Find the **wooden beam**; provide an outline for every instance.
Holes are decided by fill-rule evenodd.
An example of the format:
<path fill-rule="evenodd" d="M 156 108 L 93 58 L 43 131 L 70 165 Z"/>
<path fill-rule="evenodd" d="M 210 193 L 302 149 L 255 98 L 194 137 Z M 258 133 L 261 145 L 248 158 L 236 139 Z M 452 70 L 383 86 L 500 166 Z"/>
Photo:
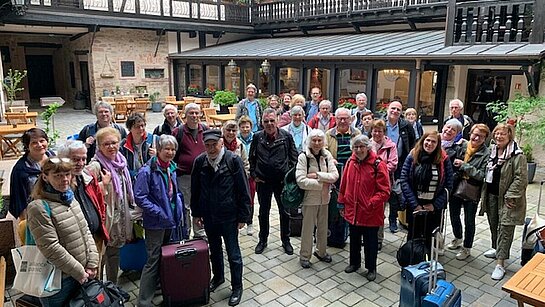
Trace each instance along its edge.
<path fill-rule="evenodd" d="M 456 0 L 449 0 L 447 8 L 446 26 L 445 31 L 445 46 L 452 46 L 454 42 L 454 30 L 456 14 Z"/>
<path fill-rule="evenodd" d="M 83 33 L 79 33 L 75 35 L 71 36 L 69 40 L 72 41 L 74 41 L 80 38 L 89 33 L 90 32 L 81 32 Z"/>
<path fill-rule="evenodd" d="M 158 38 L 155 50 L 154 57 L 156 57 L 158 52 L 158 50 L 161 40 L 162 36 L 164 35 L 165 29 L 161 29 L 160 32 L 159 34 L 158 32 Z"/>

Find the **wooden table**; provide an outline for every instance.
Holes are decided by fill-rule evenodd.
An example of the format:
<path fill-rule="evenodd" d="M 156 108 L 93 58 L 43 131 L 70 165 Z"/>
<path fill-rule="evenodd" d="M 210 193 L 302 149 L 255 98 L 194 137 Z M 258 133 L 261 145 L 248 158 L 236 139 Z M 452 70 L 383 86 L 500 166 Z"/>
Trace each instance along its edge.
<path fill-rule="evenodd" d="M 38 112 L 28 112 L 24 113 L 16 112 L 6 112 L 5 115 L 7 121 L 10 117 L 11 116 L 16 116 L 21 114 L 25 114 L 26 118 L 35 126 L 37 125 L 37 122 Z"/>
<path fill-rule="evenodd" d="M 209 118 L 214 121 L 218 121 L 222 124 L 230 120 L 235 120 L 235 114 L 218 114 L 216 115 L 209 115 Z"/>
<path fill-rule="evenodd" d="M 20 124 L 15 126 L 13 125 L 0 125 L 0 159 L 2 159 L 6 153 L 10 151 L 14 153 L 18 157 L 21 153 L 19 149 L 15 146 L 22 140 L 22 134 L 26 131 L 32 128 L 37 127 L 33 124 Z M 13 137 L 8 137 L 8 135 L 16 135 Z M 4 149 L 4 145 L 8 146 Z"/>
<path fill-rule="evenodd" d="M 545 306 L 545 254 L 538 253 L 501 287 L 503 290 L 509 293 L 511 297 L 518 301 L 518 306 L 524 306 L 525 303 L 535 306 Z"/>

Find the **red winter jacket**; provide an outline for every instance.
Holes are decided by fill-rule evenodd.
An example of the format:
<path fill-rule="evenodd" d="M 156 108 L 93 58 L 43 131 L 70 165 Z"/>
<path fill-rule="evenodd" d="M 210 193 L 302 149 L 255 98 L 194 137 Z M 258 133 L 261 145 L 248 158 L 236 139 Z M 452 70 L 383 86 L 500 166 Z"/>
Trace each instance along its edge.
<path fill-rule="evenodd" d="M 375 172 L 375 163 L 377 156 L 374 152 L 369 151 L 368 155 L 364 161 L 358 162 L 355 154 L 352 154 L 345 167 L 342 177 L 338 200 L 339 204 L 344 204 L 344 217 L 346 221 L 352 225 L 372 227 L 379 227 L 384 225 L 384 203 L 388 200 L 390 193 L 390 182 L 389 175 L 386 163 L 380 159 Z"/>
<path fill-rule="evenodd" d="M 318 113 L 309 121 L 307 125 L 312 128 L 315 129 L 319 129 L 320 117 L 320 113 Z M 334 115 L 332 114 L 329 115 L 329 120 L 327 129 L 325 130 L 328 130 L 336 126 L 336 120 Z"/>
<path fill-rule="evenodd" d="M 106 228 L 106 206 L 104 202 L 104 195 L 102 189 L 100 188 L 98 180 L 94 173 L 88 171 L 84 169 L 83 174 L 83 179 L 85 186 L 85 192 L 89 197 L 98 213 L 100 220 L 100 228 L 98 232 L 99 236 L 103 239 L 105 244 L 110 240 L 109 234 Z"/>

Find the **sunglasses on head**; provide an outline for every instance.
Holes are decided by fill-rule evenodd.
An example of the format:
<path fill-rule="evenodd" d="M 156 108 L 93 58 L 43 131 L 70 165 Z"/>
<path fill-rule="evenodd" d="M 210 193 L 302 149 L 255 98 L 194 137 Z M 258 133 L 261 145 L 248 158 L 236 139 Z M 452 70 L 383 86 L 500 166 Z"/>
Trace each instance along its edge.
<path fill-rule="evenodd" d="M 49 163 L 50 162 L 54 164 L 58 164 L 62 162 L 67 163 L 71 163 L 71 160 L 67 158 L 66 158 L 53 157 L 49 159 Z"/>

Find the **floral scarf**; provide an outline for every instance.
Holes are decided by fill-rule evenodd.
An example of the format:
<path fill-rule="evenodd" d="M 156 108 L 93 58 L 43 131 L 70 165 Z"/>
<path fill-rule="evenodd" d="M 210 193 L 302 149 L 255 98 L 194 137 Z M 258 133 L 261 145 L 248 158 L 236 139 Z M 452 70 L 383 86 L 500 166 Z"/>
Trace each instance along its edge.
<path fill-rule="evenodd" d="M 487 166 L 487 172 L 485 182 L 489 183 L 493 183 L 493 172 L 496 167 L 500 167 L 513 156 L 523 153 L 516 142 L 513 139 L 507 146 L 504 150 L 501 156 L 502 157 L 498 156 L 498 148 L 496 144 L 492 145 L 490 155 Z"/>

